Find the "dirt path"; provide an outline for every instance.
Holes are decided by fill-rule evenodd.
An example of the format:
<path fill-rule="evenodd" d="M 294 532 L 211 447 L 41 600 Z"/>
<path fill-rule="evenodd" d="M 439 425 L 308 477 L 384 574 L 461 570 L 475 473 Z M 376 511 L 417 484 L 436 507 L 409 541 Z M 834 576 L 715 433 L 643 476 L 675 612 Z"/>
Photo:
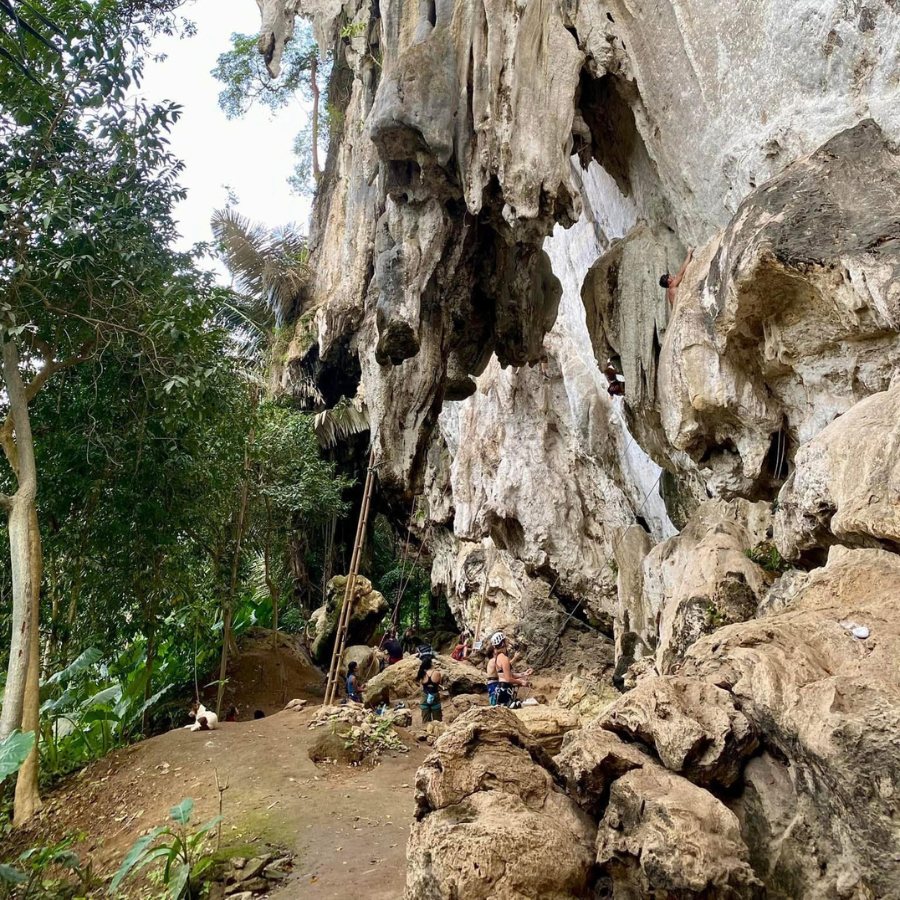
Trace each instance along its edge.
<path fill-rule="evenodd" d="M 98 871 L 113 871 L 136 838 L 167 819 L 168 808 L 186 797 L 194 798 L 198 826 L 218 813 L 215 771 L 230 784 L 224 799 L 223 845 L 238 848 L 238 855 L 253 856 L 267 844 L 284 847 L 297 854 L 291 878 L 268 895 L 279 900 L 298 897 L 391 900 L 402 896 L 405 873 L 405 847 L 413 811 L 413 781 L 427 750 L 404 731 L 401 735 L 410 752 L 387 755 L 376 767 L 315 766 L 306 755 L 315 731 L 308 728 L 310 712 L 283 712 L 256 721 L 225 723 L 215 732 L 174 731 L 110 755 L 67 781 L 48 798 L 35 833 L 23 835 L 28 844 L 80 831 L 86 836 L 76 849 L 83 860 L 90 855 Z"/>

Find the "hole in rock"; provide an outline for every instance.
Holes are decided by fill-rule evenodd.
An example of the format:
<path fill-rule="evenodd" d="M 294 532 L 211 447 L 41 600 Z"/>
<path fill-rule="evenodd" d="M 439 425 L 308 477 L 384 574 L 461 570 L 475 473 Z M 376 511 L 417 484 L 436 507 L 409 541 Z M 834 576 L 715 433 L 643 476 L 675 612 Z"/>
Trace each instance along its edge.
<path fill-rule="evenodd" d="M 717 444 L 708 445 L 697 463 L 702 464 L 711 461 L 714 455 L 725 453 L 735 455 L 739 455 L 739 451 L 731 439 L 727 439 Z"/>
<path fill-rule="evenodd" d="M 773 434 L 766 460 L 766 470 L 773 480 L 780 482 L 789 476 L 792 450 L 786 421 L 780 430 Z"/>
<path fill-rule="evenodd" d="M 614 75 L 605 75 L 598 79 L 593 77 L 585 67 L 581 72 L 575 99 L 575 105 L 590 133 L 589 144 L 582 135 L 575 135 L 574 149 L 584 168 L 593 159 L 613 178 L 623 195 L 634 199 L 644 217 L 672 226 L 673 222 L 669 205 L 661 188 L 658 173 L 637 127 L 634 110 L 643 108 L 642 99 L 636 85 Z"/>

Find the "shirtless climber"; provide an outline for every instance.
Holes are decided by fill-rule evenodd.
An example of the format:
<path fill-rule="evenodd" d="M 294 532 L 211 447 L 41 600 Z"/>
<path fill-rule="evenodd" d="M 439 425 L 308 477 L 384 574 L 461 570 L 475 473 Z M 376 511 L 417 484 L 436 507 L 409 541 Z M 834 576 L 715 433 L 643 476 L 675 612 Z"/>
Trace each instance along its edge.
<path fill-rule="evenodd" d="M 660 286 L 666 289 L 667 299 L 670 307 L 674 307 L 674 303 L 677 295 L 677 289 L 680 285 L 683 279 L 685 271 L 693 256 L 695 248 L 691 248 L 678 274 L 675 277 L 667 273 L 661 276 L 659 280 Z"/>

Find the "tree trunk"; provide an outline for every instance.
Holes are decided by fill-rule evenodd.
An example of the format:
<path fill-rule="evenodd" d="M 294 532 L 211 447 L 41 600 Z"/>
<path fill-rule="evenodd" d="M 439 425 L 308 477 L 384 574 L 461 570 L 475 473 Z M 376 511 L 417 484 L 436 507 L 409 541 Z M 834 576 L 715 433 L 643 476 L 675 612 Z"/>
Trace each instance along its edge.
<path fill-rule="evenodd" d="M 155 619 L 153 618 L 152 601 L 151 602 L 150 619 L 148 623 L 147 638 L 147 642 L 146 679 L 144 693 L 144 703 L 146 704 L 152 695 L 152 685 L 153 669 L 156 653 L 155 630 Z M 149 720 L 149 709 L 145 708 L 142 713 L 141 726 L 141 731 L 144 736 L 148 736 Z"/>
<path fill-rule="evenodd" d="M 319 112 L 319 104 L 320 94 L 317 82 L 317 69 L 318 61 L 316 56 L 313 56 L 310 68 L 310 85 L 313 96 L 312 117 L 312 130 L 311 143 L 313 174 L 317 185 L 321 174 L 319 163 L 318 150 Z"/>
<path fill-rule="evenodd" d="M 273 525 L 272 520 L 271 499 L 268 495 L 265 499 L 266 513 L 266 526 L 264 546 L 264 575 L 266 584 L 269 591 L 273 606 L 272 647 L 277 654 L 278 645 L 277 641 L 278 627 L 278 592 L 271 576 L 271 537 Z"/>
<path fill-rule="evenodd" d="M 216 716 L 221 719 L 221 710 L 224 694 L 229 648 L 233 640 L 232 634 L 233 610 L 241 551 L 241 546 L 244 533 L 249 495 L 251 468 L 251 452 L 255 438 L 255 429 L 251 427 L 245 452 L 244 469 L 244 477 L 241 489 L 239 513 L 236 524 L 235 547 L 232 563 L 230 583 L 225 605 L 223 635 L 216 708 Z"/>
<path fill-rule="evenodd" d="M 11 497 L 3 497 L 2 504 L 8 512 L 12 589 L 12 629 L 7 677 L 3 706 L 0 715 L 0 741 L 22 725 L 29 660 L 34 643 L 33 634 L 40 583 L 35 584 L 33 566 L 35 533 L 31 528 L 36 522 L 36 464 L 25 388 L 19 369 L 18 351 L 14 339 L 3 341 L 2 354 L 2 369 L 15 431 L 15 441 L 9 436 L 3 440 L 3 450 L 18 480 L 17 492 Z M 36 558 L 40 557 L 39 543 Z"/>
<path fill-rule="evenodd" d="M 31 535 L 31 576 L 34 593 L 32 608 L 32 621 L 31 642 L 24 698 L 22 728 L 23 732 L 35 732 L 35 744 L 18 773 L 14 803 L 14 825 L 21 828 L 42 808 L 39 791 L 39 756 L 38 739 L 40 732 L 40 669 L 39 594 L 42 572 L 41 541 L 36 508 L 32 506 L 29 528 Z"/>

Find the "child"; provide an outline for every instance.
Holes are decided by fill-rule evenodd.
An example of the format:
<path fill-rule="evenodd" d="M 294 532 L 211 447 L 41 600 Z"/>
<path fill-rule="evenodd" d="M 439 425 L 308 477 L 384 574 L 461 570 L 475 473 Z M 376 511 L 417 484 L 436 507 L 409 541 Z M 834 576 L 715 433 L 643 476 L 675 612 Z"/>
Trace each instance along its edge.
<path fill-rule="evenodd" d="M 346 682 L 348 700 L 359 703 L 363 703 L 362 692 L 362 688 L 358 685 L 357 669 L 358 665 L 356 661 L 351 661 L 348 665 L 348 672 Z"/>

